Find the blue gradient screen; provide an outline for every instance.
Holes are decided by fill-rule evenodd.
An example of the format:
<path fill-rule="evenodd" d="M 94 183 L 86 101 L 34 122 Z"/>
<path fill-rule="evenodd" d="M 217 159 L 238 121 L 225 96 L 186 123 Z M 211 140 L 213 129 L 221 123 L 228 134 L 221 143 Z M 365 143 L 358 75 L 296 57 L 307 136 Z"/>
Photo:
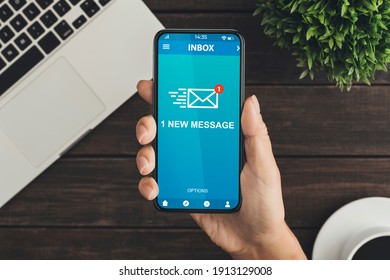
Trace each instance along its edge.
<path fill-rule="evenodd" d="M 240 143 L 241 50 L 242 44 L 239 36 L 232 34 L 217 34 L 163 33 L 157 40 L 157 85 L 156 92 L 157 106 L 156 110 L 157 134 L 157 162 L 156 177 L 159 187 L 159 195 L 156 202 L 161 209 L 195 210 L 233 210 L 239 206 Z"/>

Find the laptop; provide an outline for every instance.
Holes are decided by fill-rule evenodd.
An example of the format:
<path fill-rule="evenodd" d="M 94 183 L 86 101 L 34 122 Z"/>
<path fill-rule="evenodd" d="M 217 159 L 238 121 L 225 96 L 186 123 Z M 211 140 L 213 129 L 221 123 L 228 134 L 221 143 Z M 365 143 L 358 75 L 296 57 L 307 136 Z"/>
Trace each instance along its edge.
<path fill-rule="evenodd" d="M 0 208 L 103 120 L 134 94 L 136 82 L 140 79 L 150 79 L 152 75 L 152 51 L 154 34 L 163 28 L 161 24 L 141 0 L 0 0 Z"/>

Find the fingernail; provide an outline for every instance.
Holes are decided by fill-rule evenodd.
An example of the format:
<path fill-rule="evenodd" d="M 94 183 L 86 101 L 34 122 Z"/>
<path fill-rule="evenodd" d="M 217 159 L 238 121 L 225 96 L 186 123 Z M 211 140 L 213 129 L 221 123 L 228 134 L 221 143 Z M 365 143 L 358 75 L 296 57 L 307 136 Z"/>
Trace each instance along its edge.
<path fill-rule="evenodd" d="M 155 189 L 148 185 L 148 186 L 150 190 L 149 197 L 148 195 L 148 200 L 152 200 L 153 199 L 157 196 L 156 191 Z"/>
<path fill-rule="evenodd" d="M 254 108 L 256 112 L 256 113 L 260 113 L 260 105 L 258 100 L 256 96 L 254 95 L 252 95 L 251 97 L 252 103 L 253 101 Z"/>
<path fill-rule="evenodd" d="M 142 141 L 145 136 L 146 136 L 148 132 L 147 128 L 143 125 L 139 125 L 139 127 L 137 129 L 137 136 L 139 143 L 143 143 Z"/>
<path fill-rule="evenodd" d="M 143 188 L 140 188 L 140 191 L 142 195 L 143 196 L 147 199 L 149 200 L 153 199 L 153 192 L 154 192 L 152 187 L 148 184 L 146 184 L 141 187 Z"/>
<path fill-rule="evenodd" d="M 149 163 L 146 157 L 142 156 L 140 156 L 137 161 L 138 163 L 139 168 L 141 175 L 145 175 L 144 172 L 148 167 L 149 165 Z"/>

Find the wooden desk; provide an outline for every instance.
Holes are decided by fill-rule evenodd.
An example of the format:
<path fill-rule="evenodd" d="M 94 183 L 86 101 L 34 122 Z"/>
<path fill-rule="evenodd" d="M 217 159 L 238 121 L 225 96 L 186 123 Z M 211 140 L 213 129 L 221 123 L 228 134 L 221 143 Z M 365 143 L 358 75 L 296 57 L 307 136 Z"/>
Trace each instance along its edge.
<path fill-rule="evenodd" d="M 390 196 L 390 96 L 389 92 L 390 76 L 386 73 L 378 73 L 373 87 L 355 86 L 351 92 L 340 93 L 338 89 L 328 83 L 324 75 L 319 76 L 314 80 L 298 80 L 299 74 L 295 60 L 288 51 L 272 46 L 273 41 L 262 34 L 260 26 L 260 18 L 252 16 L 256 0 L 173 1 L 144 0 L 166 27 L 211 28 L 236 28 L 245 36 L 247 45 L 247 95 L 256 94 L 260 99 L 264 116 L 267 123 L 282 176 L 287 221 L 299 239 L 306 253 L 310 257 L 317 232 L 328 217 L 341 206 L 355 199 L 370 196 Z M 135 125 L 139 117 L 149 113 L 151 109 L 136 95 L 110 117 L 84 140 L 31 184 L 0 211 L 0 259 L 217 259 L 230 257 L 209 240 L 188 215 L 159 213 L 139 195 L 137 185 L 139 178 L 135 163 L 135 156 L 139 146 L 135 138 Z"/>

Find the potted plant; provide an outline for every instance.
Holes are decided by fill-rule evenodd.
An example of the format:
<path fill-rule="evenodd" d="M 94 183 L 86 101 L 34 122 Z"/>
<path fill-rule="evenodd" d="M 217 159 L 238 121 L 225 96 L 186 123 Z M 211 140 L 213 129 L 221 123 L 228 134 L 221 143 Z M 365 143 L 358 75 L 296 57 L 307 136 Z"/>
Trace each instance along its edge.
<path fill-rule="evenodd" d="M 298 62 L 297 66 L 303 68 L 300 79 L 308 75 L 313 79 L 316 71 L 325 71 L 329 80 L 336 83 L 341 90 L 345 87 L 349 90 L 354 82 L 363 82 L 369 85 L 370 80 L 374 79 L 376 70 L 387 71 L 387 65 L 390 61 L 390 0 L 259 0 L 258 7 L 253 15 L 261 15 L 265 34 L 275 39 L 275 44 L 280 47 L 290 49 L 293 55 L 297 57 Z"/>

